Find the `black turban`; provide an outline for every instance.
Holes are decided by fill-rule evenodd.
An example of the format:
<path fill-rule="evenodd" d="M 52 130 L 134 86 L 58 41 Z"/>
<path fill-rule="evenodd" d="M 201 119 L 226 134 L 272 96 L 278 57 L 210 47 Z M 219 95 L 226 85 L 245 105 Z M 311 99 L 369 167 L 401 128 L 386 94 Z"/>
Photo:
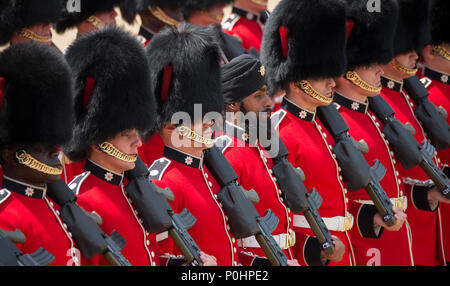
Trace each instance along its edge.
<path fill-rule="evenodd" d="M 222 92 L 225 105 L 231 104 L 235 102 L 239 102 L 260 89 L 265 85 L 265 76 L 264 78 L 265 70 L 259 60 L 252 56 L 244 54 L 235 58 L 231 61 L 223 66 L 222 67 L 222 73 L 221 77 L 222 87 Z"/>

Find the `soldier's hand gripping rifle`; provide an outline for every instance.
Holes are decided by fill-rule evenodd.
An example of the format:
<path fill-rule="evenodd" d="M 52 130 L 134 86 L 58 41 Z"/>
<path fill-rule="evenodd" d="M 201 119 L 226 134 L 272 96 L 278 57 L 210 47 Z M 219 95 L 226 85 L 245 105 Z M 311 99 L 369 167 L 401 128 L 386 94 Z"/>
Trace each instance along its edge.
<path fill-rule="evenodd" d="M 232 167 L 218 148 L 215 146 L 204 151 L 204 156 L 205 164 L 222 188 L 217 195 L 219 200 L 223 207 L 227 216 L 230 227 L 235 237 L 239 239 L 254 236 L 269 260 L 272 266 L 287 266 L 287 257 L 274 239 L 271 234 L 277 227 L 279 220 L 276 216 L 270 209 L 266 212 L 264 217 L 260 217 L 252 202 L 245 193 L 247 193 L 237 182 L 238 177 Z"/>
<path fill-rule="evenodd" d="M 384 125 L 383 128 L 383 132 L 394 152 L 396 157 L 401 163 L 404 168 L 409 169 L 418 166 L 420 166 L 446 198 L 450 198 L 450 180 L 438 166 L 434 163 L 432 159 L 435 153 L 435 149 L 429 142 L 425 142 L 421 147 L 419 144 L 409 131 L 408 132 L 398 120 L 394 116 L 395 113 L 389 105 L 384 100 L 380 95 L 369 99 L 371 109 Z"/>
<path fill-rule="evenodd" d="M 320 107 L 317 110 L 319 118 L 326 128 L 332 135 L 336 142 L 333 148 L 337 160 L 342 171 L 343 178 L 348 187 L 349 191 L 355 191 L 364 188 L 373 202 L 378 212 L 381 216 L 386 225 L 391 226 L 395 224 L 397 220 L 393 211 L 393 204 L 379 183 L 384 176 L 386 171 L 385 167 L 377 160 L 371 168 L 362 153 L 368 153 L 368 148 L 364 141 L 356 142 L 348 133 L 349 128 L 346 123 L 333 104 L 332 105 Z"/>
<path fill-rule="evenodd" d="M 334 246 L 331 235 L 318 210 L 322 202 L 321 195 L 313 188 L 309 193 L 304 184 L 304 173 L 299 169 L 294 168 L 287 158 L 289 153 L 283 142 L 274 129 L 271 128 L 271 133 L 267 133 L 270 137 L 271 144 L 265 148 L 270 153 L 275 152 L 276 154 L 272 154 L 272 159 L 274 163 L 272 170 L 278 182 L 284 201 L 292 212 L 297 213 L 303 213 L 322 249 L 327 254 L 332 254 L 334 251 Z M 276 152 L 273 144 L 277 144 L 278 152 Z M 270 119 L 266 126 L 271 126 Z"/>
<path fill-rule="evenodd" d="M 126 242 L 124 238 L 114 230 L 109 236 L 101 230 L 98 225 L 102 219 L 95 215 L 85 212 L 76 202 L 76 197 L 72 190 L 67 185 L 64 181 L 59 180 L 47 185 L 47 195 L 56 203 L 61 207 L 60 216 L 62 220 L 67 226 L 68 230 L 72 233 L 74 239 L 82 255 L 87 258 L 91 258 L 99 254 L 103 255 L 108 262 L 113 266 L 131 266 L 127 259 L 121 254 Z"/>
<path fill-rule="evenodd" d="M 432 144 L 437 150 L 442 150 L 450 147 L 450 126 L 449 126 L 437 107 L 433 105 L 428 98 L 428 91 L 416 75 L 411 77 L 403 81 L 405 89 L 411 97 L 417 106 L 414 111 L 414 113 L 420 121 Z"/>
<path fill-rule="evenodd" d="M 197 266 L 203 265 L 200 255 L 201 250 L 186 230 L 190 228 L 195 224 L 196 219 L 186 208 L 179 214 L 176 215 L 166 199 L 173 200 L 173 193 L 168 189 L 162 189 L 155 185 L 148 177 L 149 172 L 142 160 L 138 157 L 133 170 L 125 172 L 126 177 L 131 181 L 125 189 L 127 194 L 131 199 L 135 207 L 139 213 L 143 221 L 144 227 L 151 233 L 157 233 L 167 231 L 183 255 L 186 261 L 192 265 Z"/>
<path fill-rule="evenodd" d="M 18 249 L 14 243 L 18 243 L 21 244 L 25 243 L 25 237 L 23 233 L 19 230 L 13 231 L 7 231 L 0 229 L 0 266 L 47 266 L 51 264 L 54 260 L 54 256 L 47 251 L 42 247 L 38 249 L 38 250 L 31 254 L 24 254 Z"/>

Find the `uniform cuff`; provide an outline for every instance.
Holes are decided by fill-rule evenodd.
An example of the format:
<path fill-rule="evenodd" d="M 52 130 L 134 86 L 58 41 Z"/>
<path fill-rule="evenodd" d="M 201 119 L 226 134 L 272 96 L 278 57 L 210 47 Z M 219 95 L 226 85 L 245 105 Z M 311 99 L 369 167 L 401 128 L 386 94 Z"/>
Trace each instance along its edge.
<path fill-rule="evenodd" d="M 428 199 L 428 192 L 434 187 L 424 186 L 420 186 L 414 185 L 411 194 L 411 199 L 413 204 L 417 209 L 425 211 L 429 211 L 433 212 L 437 210 L 439 206 L 439 201 L 436 205 L 432 206 L 435 208 L 432 208 Z"/>
<path fill-rule="evenodd" d="M 304 259 L 308 266 L 324 266 L 328 265 L 330 261 L 325 259 L 321 256 L 321 248 L 320 244 L 316 238 L 312 237 L 308 237 L 308 238 L 305 243 L 303 252 Z"/>
<path fill-rule="evenodd" d="M 378 212 L 375 206 L 367 204 L 363 204 L 360 208 L 357 217 L 357 225 L 359 230 L 362 237 L 367 238 L 379 239 L 383 232 L 384 228 L 374 224 L 374 215 Z"/>

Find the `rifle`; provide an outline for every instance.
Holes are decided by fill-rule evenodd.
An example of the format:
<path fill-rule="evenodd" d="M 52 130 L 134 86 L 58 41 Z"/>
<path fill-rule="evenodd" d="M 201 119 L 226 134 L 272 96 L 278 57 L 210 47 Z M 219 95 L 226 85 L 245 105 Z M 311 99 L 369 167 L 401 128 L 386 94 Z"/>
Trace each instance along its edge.
<path fill-rule="evenodd" d="M 23 254 L 13 243 L 25 244 L 25 237 L 23 233 L 19 230 L 13 231 L 7 231 L 0 229 L 0 265 L 5 266 L 48 266 L 54 261 L 55 257 L 50 253 L 41 247 L 38 250 L 31 254 Z"/>
<path fill-rule="evenodd" d="M 404 168 L 409 169 L 418 166 L 423 170 L 434 183 L 439 190 L 446 198 L 450 198 L 450 181 L 443 171 L 438 168 L 432 159 L 435 153 L 435 149 L 433 145 L 426 141 L 421 147 L 415 139 L 394 116 L 395 113 L 389 105 L 384 100 L 381 96 L 377 96 L 369 99 L 369 107 L 382 122 L 384 124 L 383 128 L 383 132 L 392 147 L 394 153 L 398 160 L 400 161 Z"/>
<path fill-rule="evenodd" d="M 341 168 L 344 181 L 346 182 L 349 190 L 354 191 L 364 188 L 373 202 L 375 207 L 385 223 L 389 226 L 394 225 L 397 221 L 394 213 L 392 209 L 393 205 L 391 201 L 379 183 L 384 176 L 386 171 L 385 167 L 377 159 L 372 167 L 369 166 L 362 153 L 368 153 L 368 148 L 364 141 L 356 142 L 348 133 L 349 127 L 337 110 L 333 105 L 319 107 L 317 111 L 320 119 L 324 124 L 326 128 L 332 135 L 336 142 L 333 148 L 337 160 Z"/>
<path fill-rule="evenodd" d="M 433 105 L 428 98 L 428 91 L 416 75 L 404 80 L 404 87 L 417 106 L 414 111 L 414 113 L 420 121 L 430 139 L 431 143 L 438 151 L 450 147 L 450 128 L 445 119 L 439 111 L 437 107 Z"/>
<path fill-rule="evenodd" d="M 167 231 L 185 258 L 187 262 L 194 266 L 202 266 L 203 263 L 200 257 L 201 250 L 194 240 L 186 230 L 190 228 L 195 224 L 196 218 L 185 208 L 181 213 L 177 214 L 173 211 L 166 198 L 173 199 L 173 193 L 168 189 L 162 189 L 155 185 L 148 177 L 149 172 L 144 162 L 138 157 L 135 163 L 135 169 L 125 172 L 126 176 L 130 181 L 125 190 L 142 218 L 144 226 L 150 233 L 157 233 Z"/>
<path fill-rule="evenodd" d="M 227 215 L 230 227 L 235 237 L 239 239 L 247 237 L 254 236 L 263 250 L 272 265 L 277 266 L 287 266 L 287 257 L 274 239 L 271 234 L 277 227 L 279 220 L 271 210 L 267 210 L 264 217 L 260 217 L 257 211 L 251 201 L 246 195 L 247 192 L 237 182 L 238 177 L 232 167 L 218 148 L 215 146 L 204 151 L 204 156 L 205 164 L 211 172 L 222 188 L 217 196 Z"/>
<path fill-rule="evenodd" d="M 76 196 L 63 180 L 59 180 L 47 185 L 47 195 L 56 203 L 61 206 L 60 217 L 67 226 L 68 230 L 71 232 L 76 243 L 84 257 L 89 258 L 102 254 L 108 262 L 113 266 L 132 266 L 120 251 L 125 247 L 126 240 L 115 231 L 112 231 L 111 236 L 109 236 L 101 230 L 97 223 L 101 222 L 100 218 L 86 212 L 76 203 Z"/>
<path fill-rule="evenodd" d="M 272 157 L 274 164 L 272 170 L 278 182 L 284 200 L 289 208 L 295 213 L 303 213 L 317 239 L 320 244 L 323 251 L 327 254 L 332 254 L 334 251 L 334 245 L 329 231 L 318 211 L 322 201 L 320 194 L 313 188 L 310 192 L 308 192 L 303 182 L 306 177 L 300 168 L 295 169 L 287 159 L 289 152 L 281 139 L 272 128 L 271 139 L 273 143 L 278 143 L 278 151 L 277 155 Z M 272 144 L 265 149 L 271 151 Z M 267 122 L 268 126 L 271 126 L 271 122 Z"/>

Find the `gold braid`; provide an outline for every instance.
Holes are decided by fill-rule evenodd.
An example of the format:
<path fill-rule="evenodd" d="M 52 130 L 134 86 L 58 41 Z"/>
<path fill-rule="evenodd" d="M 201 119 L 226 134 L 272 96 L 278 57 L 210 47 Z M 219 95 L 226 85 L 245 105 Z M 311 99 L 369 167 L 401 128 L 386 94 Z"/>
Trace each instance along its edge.
<path fill-rule="evenodd" d="M 17 152 L 16 153 L 16 157 L 19 163 L 38 171 L 42 173 L 53 175 L 61 175 L 62 173 L 62 169 L 54 168 L 47 165 L 41 162 L 34 158 L 29 154 L 24 151 L 26 150 L 22 150 Z"/>
<path fill-rule="evenodd" d="M 308 95 L 318 100 L 323 103 L 329 104 L 331 103 L 333 99 L 331 98 L 329 98 L 321 94 L 316 90 L 313 88 L 309 82 L 305 80 L 302 80 L 295 85 Z"/>
<path fill-rule="evenodd" d="M 168 16 L 160 7 L 154 6 L 149 6 L 148 9 L 152 15 L 162 22 L 170 26 L 177 26 L 181 23 L 180 22 Z"/>
<path fill-rule="evenodd" d="M 390 64 L 397 70 L 408 75 L 412 75 L 411 76 L 416 74 L 418 70 L 417 68 L 411 69 L 406 67 L 401 64 L 395 59 L 393 59 Z"/>
<path fill-rule="evenodd" d="M 352 71 L 348 71 L 345 75 L 346 79 L 347 79 L 357 86 L 363 89 L 364 90 L 374 93 L 380 93 L 382 88 L 383 87 L 377 87 L 369 84 L 360 78 L 360 77 L 356 72 Z"/>
<path fill-rule="evenodd" d="M 128 155 L 117 149 L 115 146 L 108 142 L 103 142 L 98 146 L 101 151 L 122 161 L 127 162 L 134 162 L 137 160 L 137 156 L 136 155 L 130 156 L 132 155 Z"/>
<path fill-rule="evenodd" d="M 43 36 L 39 35 L 36 33 L 26 28 L 24 28 L 20 30 L 19 33 L 21 36 L 38 42 L 45 43 L 51 42 L 51 37 Z"/>
<path fill-rule="evenodd" d="M 196 133 L 192 130 L 189 128 L 185 126 L 181 126 L 177 128 L 178 132 L 181 136 L 185 137 L 195 142 L 201 143 L 205 145 L 213 145 L 214 143 L 214 139 L 209 139 L 202 136 Z"/>
<path fill-rule="evenodd" d="M 432 51 L 433 53 L 442 57 L 448 61 L 450 61 L 450 52 L 448 51 L 443 47 L 439 45 L 433 45 L 432 47 Z"/>

